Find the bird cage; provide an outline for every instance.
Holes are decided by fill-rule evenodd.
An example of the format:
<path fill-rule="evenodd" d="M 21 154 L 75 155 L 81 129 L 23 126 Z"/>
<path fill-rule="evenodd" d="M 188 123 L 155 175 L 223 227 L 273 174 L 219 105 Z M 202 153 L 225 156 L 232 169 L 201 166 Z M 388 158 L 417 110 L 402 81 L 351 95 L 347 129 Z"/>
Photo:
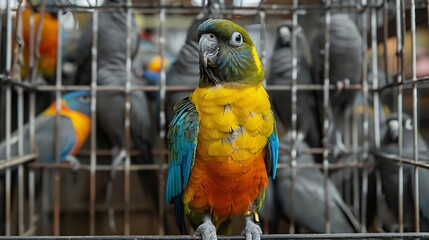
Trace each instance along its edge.
<path fill-rule="evenodd" d="M 429 74 L 429 1 L 419 0 L 121 0 L 5 0 L 0 3 L 0 234 L 10 239 L 17 236 L 28 239 L 188 239 L 197 238 L 188 223 L 188 235 L 180 235 L 175 223 L 173 204 L 167 203 L 165 193 L 168 171 L 168 144 L 166 139 L 174 105 L 197 87 L 200 76 L 197 31 L 199 25 L 207 18 L 226 18 L 244 27 L 252 38 L 265 71 L 263 86 L 267 89 L 277 124 L 279 139 L 279 161 L 276 180 L 270 180 L 260 214 L 263 239 L 344 239 L 429 238 L 429 158 L 425 139 L 429 139 L 429 116 L 425 108 L 429 95 L 426 87 Z M 233 236 L 219 236 L 219 239 L 244 239 L 242 218 L 236 217 L 232 222 Z"/>

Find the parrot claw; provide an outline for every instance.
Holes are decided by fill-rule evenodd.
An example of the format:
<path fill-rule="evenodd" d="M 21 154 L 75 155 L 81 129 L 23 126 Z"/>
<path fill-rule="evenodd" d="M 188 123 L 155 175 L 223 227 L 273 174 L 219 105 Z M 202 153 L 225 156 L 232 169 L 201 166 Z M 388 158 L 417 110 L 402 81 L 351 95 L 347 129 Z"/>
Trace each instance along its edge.
<path fill-rule="evenodd" d="M 80 168 L 80 164 L 79 160 L 74 156 L 70 155 L 66 158 L 66 162 L 67 161 L 69 162 L 71 166 L 74 171 L 78 170 Z"/>
<path fill-rule="evenodd" d="M 253 222 L 252 216 L 246 216 L 246 224 L 244 230 L 242 231 L 242 235 L 245 235 L 245 239 L 248 240 L 261 240 L 261 238 L 262 230 L 260 226 Z"/>
<path fill-rule="evenodd" d="M 201 236 L 203 240 L 217 240 L 216 229 L 212 222 L 211 221 L 210 217 L 206 217 L 202 220 L 205 222 L 198 226 L 198 227 L 195 232 L 196 237 L 197 236 Z"/>
<path fill-rule="evenodd" d="M 111 165 L 111 179 L 113 179 L 115 178 L 116 170 L 117 166 L 118 166 L 123 163 L 123 161 L 126 156 L 126 154 L 125 149 L 119 149 L 119 150 L 115 148 L 114 150 L 113 157 L 112 155 L 113 159 Z"/>

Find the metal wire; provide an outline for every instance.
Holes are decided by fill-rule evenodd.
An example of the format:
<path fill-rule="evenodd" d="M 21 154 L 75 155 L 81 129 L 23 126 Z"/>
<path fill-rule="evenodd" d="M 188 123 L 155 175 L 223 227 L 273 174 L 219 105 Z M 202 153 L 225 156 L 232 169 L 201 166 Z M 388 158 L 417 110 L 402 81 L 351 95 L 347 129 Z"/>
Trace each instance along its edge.
<path fill-rule="evenodd" d="M 330 9 L 328 9 L 325 14 L 325 26 L 324 39 L 325 37 L 324 46 L 324 73 L 323 77 L 324 81 L 323 96 L 323 142 L 324 149 L 323 154 L 323 167 L 324 180 L 323 184 L 324 198 L 325 227 L 325 233 L 331 233 L 331 227 L 329 209 L 328 182 L 329 172 L 329 155 L 330 151 L 328 150 L 329 142 L 329 134 L 330 124 L 329 116 L 330 112 L 329 99 L 330 93 L 329 89 L 330 81 L 329 75 L 330 71 L 330 35 L 331 13 Z M 331 0 L 327 0 L 325 6 L 329 7 L 331 4 Z"/>
<path fill-rule="evenodd" d="M 131 122 L 131 110 L 130 93 L 129 89 L 131 85 L 131 79 L 132 75 L 131 70 L 131 41 L 132 11 L 129 7 L 131 6 L 131 0 L 127 0 L 126 3 L 127 7 L 126 12 L 127 31 L 126 46 L 126 71 L 125 94 L 125 119 L 124 123 L 125 135 L 124 133 L 125 141 L 124 140 L 126 152 L 124 166 L 125 164 L 124 187 L 124 202 L 125 206 L 124 217 L 124 235 L 130 235 L 130 196 L 130 170 L 131 158 L 130 154 L 131 146 L 131 128 L 130 130 Z"/>
<path fill-rule="evenodd" d="M 11 235 L 11 171 L 8 167 L 5 174 L 6 178 L 5 195 L 5 236 Z M 11 156 L 11 107 L 12 103 L 11 98 L 11 86 L 6 86 L 6 94 L 5 99 L 6 105 L 6 119 L 5 121 L 6 125 L 5 127 L 6 131 L 5 136 L 6 134 L 6 155 L 6 162 Z M 11 54 L 12 44 L 12 29 L 11 2 L 7 1 L 6 25 L 7 23 L 6 46 L 7 51 L 6 54 L 6 63 L 5 70 L 7 74 L 10 74 L 11 68 L 11 62 L 12 58 Z"/>
<path fill-rule="evenodd" d="M 353 234 L 347 233 L 337 233 L 335 234 L 277 234 L 261 235 L 261 239 L 267 239 L 265 240 L 274 239 L 345 239 L 393 239 L 397 238 L 406 239 L 414 239 L 418 238 L 423 239 L 429 239 L 429 233 L 357 233 Z M 174 235 L 170 235 L 166 236 L 82 236 L 61 236 L 51 237 L 47 236 L 25 237 L 24 239 L 29 240 L 50 240 L 57 239 L 80 240 L 95 240 L 99 239 L 110 240 L 139 240 L 137 239 L 148 240 L 187 239 L 202 239 L 199 237 L 194 236 Z M 245 236 L 218 236 L 218 239 L 229 239 L 231 240 L 236 239 L 245 239 Z M 22 237 L 0 237 L 0 239 L 23 239 Z"/>
<path fill-rule="evenodd" d="M 92 17 L 93 22 L 92 27 L 92 36 L 91 59 L 91 118 L 90 153 L 90 207 L 89 212 L 90 231 L 90 235 L 95 235 L 95 212 L 96 190 L 96 176 L 97 156 L 96 151 L 97 147 L 96 140 L 97 133 L 96 126 L 97 116 L 96 112 L 97 100 L 97 74 L 98 40 L 98 11 L 94 10 Z"/>
<path fill-rule="evenodd" d="M 396 17 L 397 49 L 397 82 L 402 84 L 403 80 L 404 71 L 403 70 L 404 66 L 404 62 L 403 58 L 404 54 L 403 48 L 404 40 L 403 36 L 404 34 L 403 26 L 404 22 L 404 15 L 403 11 L 401 11 L 404 5 L 404 1 L 400 0 L 396 0 Z M 404 230 L 403 193 L 403 185 L 404 175 L 402 161 L 399 164 L 398 182 L 400 183 L 398 186 L 398 205 L 399 227 L 399 232 L 403 232 Z M 399 123 L 402 123 L 403 117 L 402 115 L 403 111 L 403 91 L 402 86 L 398 86 L 397 91 L 398 91 L 397 98 L 398 120 Z M 398 149 L 399 156 L 402 156 L 403 152 L 403 128 L 402 124 L 399 124 Z"/>
<path fill-rule="evenodd" d="M 413 146 L 414 162 L 418 164 L 419 158 L 419 138 L 418 110 L 418 91 L 417 84 L 413 84 L 412 91 L 412 95 L 413 129 L 413 139 L 414 143 Z M 411 59 L 412 79 L 415 80 L 417 79 L 416 56 L 416 30 L 415 13 L 415 0 L 411 0 L 410 18 L 411 26 Z M 414 200 L 415 232 L 420 232 L 420 210 L 419 187 L 419 174 L 418 167 L 416 164 L 414 167 L 414 183 L 415 181 L 414 190 Z"/>

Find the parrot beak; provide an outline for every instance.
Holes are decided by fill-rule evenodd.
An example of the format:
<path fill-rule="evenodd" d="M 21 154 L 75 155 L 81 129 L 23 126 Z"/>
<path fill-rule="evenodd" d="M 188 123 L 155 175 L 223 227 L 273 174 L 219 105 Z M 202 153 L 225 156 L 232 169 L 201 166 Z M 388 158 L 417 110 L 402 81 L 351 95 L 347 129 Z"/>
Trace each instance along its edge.
<path fill-rule="evenodd" d="M 215 67 L 218 58 L 219 48 L 218 42 L 214 34 L 213 34 L 207 33 L 209 34 L 205 34 L 201 35 L 199 43 L 199 50 L 200 60 L 203 64 L 205 68 L 209 65 L 210 66 Z"/>

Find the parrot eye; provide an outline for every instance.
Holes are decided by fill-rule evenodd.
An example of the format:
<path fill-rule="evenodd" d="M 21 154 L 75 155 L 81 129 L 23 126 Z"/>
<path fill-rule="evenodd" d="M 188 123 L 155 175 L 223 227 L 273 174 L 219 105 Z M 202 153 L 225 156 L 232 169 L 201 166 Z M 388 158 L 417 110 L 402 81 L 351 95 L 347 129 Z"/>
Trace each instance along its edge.
<path fill-rule="evenodd" d="M 231 42 L 231 45 L 238 47 L 242 45 L 243 41 L 243 39 L 242 35 L 238 32 L 234 32 L 231 37 L 230 44 Z"/>
<path fill-rule="evenodd" d="M 80 102 L 85 103 L 89 103 L 90 101 L 90 97 L 88 96 L 80 96 L 79 99 Z"/>

